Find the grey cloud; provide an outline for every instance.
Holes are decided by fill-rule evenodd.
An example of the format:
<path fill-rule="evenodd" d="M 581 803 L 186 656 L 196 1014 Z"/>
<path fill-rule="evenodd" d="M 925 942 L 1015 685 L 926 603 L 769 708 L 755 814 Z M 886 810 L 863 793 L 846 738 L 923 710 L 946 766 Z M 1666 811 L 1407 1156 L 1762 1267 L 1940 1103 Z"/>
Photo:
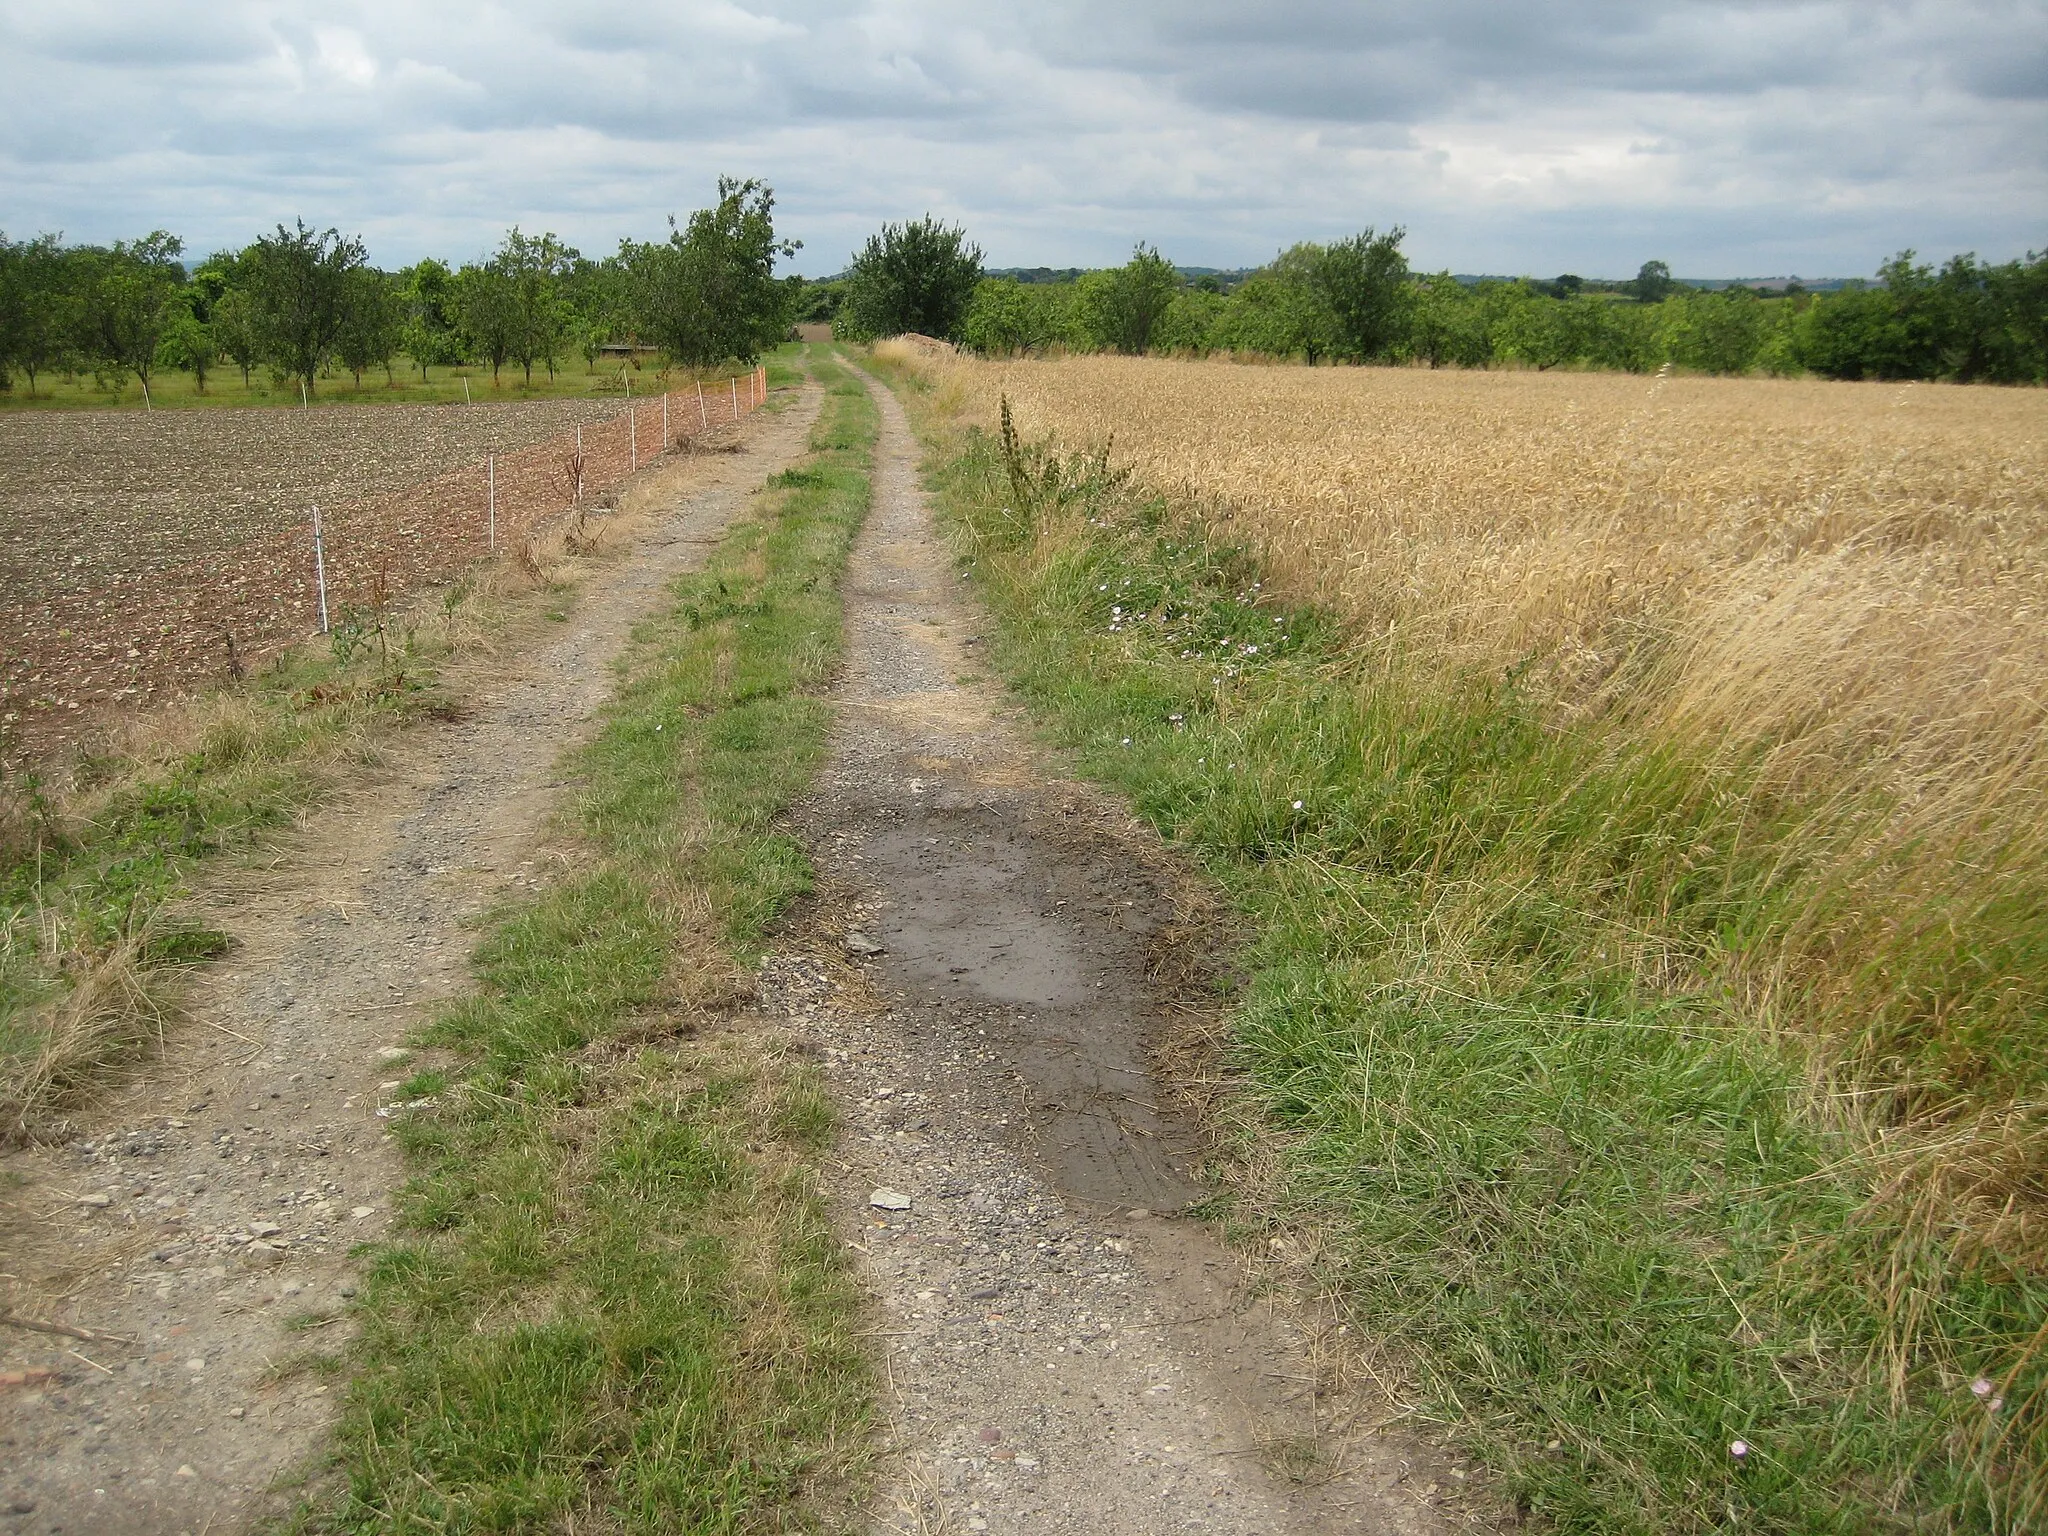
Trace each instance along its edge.
<path fill-rule="evenodd" d="M 997 262 L 1115 261 L 1141 236 L 1187 261 L 1229 265 L 1366 223 L 1406 222 L 1419 260 L 1462 268 L 1624 272 L 1652 253 L 1690 271 L 1865 270 L 1897 245 L 2008 251 L 2048 242 L 2047 4 L 2040 0 L 1757 0 L 1308 3 L 1270 12 L 1218 0 L 1014 4 L 982 0 L 709 0 L 629 7 L 519 0 L 422 6 L 386 0 L 29 6 L 0 0 L 0 92 L 17 104 L 119 102 L 119 112 L 14 110 L 0 124 L 0 227 L 105 239 L 165 223 L 204 245 L 236 242 L 293 213 L 366 231 L 381 261 L 484 249 L 514 219 L 600 251 L 708 198 L 719 171 L 769 178 L 809 271 L 833 270 L 877 221 L 929 211 L 967 222 Z"/>

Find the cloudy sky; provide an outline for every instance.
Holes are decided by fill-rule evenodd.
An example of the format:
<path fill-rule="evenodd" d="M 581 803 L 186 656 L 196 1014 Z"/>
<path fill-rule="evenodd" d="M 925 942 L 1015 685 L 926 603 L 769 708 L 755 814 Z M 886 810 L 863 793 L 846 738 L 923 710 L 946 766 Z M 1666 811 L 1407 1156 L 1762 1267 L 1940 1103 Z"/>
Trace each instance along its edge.
<path fill-rule="evenodd" d="M 2003 258 L 2048 245 L 2048 0 L 1308 0 L 1291 6 L 1215 0 L 499 0 L 338 0 L 308 6 L 231 0 L 0 0 L 0 230 L 103 241 L 167 226 L 198 252 L 245 241 L 283 218 L 363 232 L 379 264 L 481 253 L 509 223 L 555 231 L 594 254 L 709 200 L 719 172 L 765 178 L 778 192 L 778 223 L 805 244 L 797 269 L 829 274 L 879 221 L 931 212 L 966 223 L 993 265 L 1106 265 L 1148 239 L 1181 264 L 1257 264 L 1284 244 L 1400 222 L 1417 265 L 1466 271 L 1625 275 L 1655 256 L 1684 276 L 1857 275 L 1902 246 Z"/>

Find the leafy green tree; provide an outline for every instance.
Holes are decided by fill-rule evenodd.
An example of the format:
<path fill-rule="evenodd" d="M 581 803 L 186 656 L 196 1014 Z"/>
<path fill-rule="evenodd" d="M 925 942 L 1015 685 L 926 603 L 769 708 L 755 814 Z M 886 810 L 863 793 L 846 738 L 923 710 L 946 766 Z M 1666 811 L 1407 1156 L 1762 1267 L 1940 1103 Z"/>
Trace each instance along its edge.
<path fill-rule="evenodd" d="M 1660 260 L 1651 260 L 1642 264 L 1637 275 L 1626 287 L 1629 294 L 1639 302 L 1645 304 L 1659 304 L 1673 291 L 1674 283 L 1668 264 Z"/>
<path fill-rule="evenodd" d="M 624 268 L 616 257 L 600 260 L 578 257 L 573 260 L 561 286 L 567 314 L 567 340 L 584 359 L 587 369 L 593 369 L 604 345 L 629 333 L 629 305 Z"/>
<path fill-rule="evenodd" d="M 989 356 L 1010 356 L 1068 345 L 1075 340 L 1077 291 L 1074 283 L 1023 283 L 1013 278 L 985 279 L 979 284 L 962 327 L 962 344 Z"/>
<path fill-rule="evenodd" d="M 1972 252 L 1952 257 L 1933 282 L 1929 302 L 1937 309 L 1941 376 L 1964 382 L 2041 383 L 2048 363 L 2048 256 L 2030 252 L 2025 259 L 1994 266 L 1980 263 Z"/>
<path fill-rule="evenodd" d="M 32 397 L 39 373 L 62 364 L 77 330 L 74 266 L 57 235 L 47 233 L 30 240 L 10 242 L 0 234 L 0 377 L 17 369 L 27 377 Z"/>
<path fill-rule="evenodd" d="M 1750 371 L 1757 364 L 1766 328 L 1763 304 L 1752 293 L 1731 291 L 1718 293 L 1678 292 L 1658 306 L 1663 355 L 1675 364 L 1697 371 L 1720 374 L 1738 374 Z"/>
<path fill-rule="evenodd" d="M 1036 334 L 1035 314 L 1021 284 L 1013 278 L 985 279 L 977 285 L 961 327 L 961 343 L 984 356 L 1011 357 L 1043 345 L 1048 338 Z"/>
<path fill-rule="evenodd" d="M 1181 286 L 1177 271 L 1155 247 L 1139 244 L 1129 262 L 1118 268 L 1085 274 L 1077 285 L 1077 319 L 1095 346 L 1131 355 L 1141 355 L 1149 349 L 1156 329 Z"/>
<path fill-rule="evenodd" d="M 187 287 L 179 296 L 157 346 L 156 359 L 159 366 L 189 371 L 193 374 L 197 393 L 204 395 L 206 378 L 220 352 L 211 329 L 201 315 L 205 298 L 193 287 Z"/>
<path fill-rule="evenodd" d="M 1205 290 L 1192 285 L 1174 294 L 1150 338 L 1150 350 L 1167 355 L 1205 355 L 1213 349 L 1217 325 L 1226 302 L 1217 288 Z"/>
<path fill-rule="evenodd" d="M 1665 358 L 1659 315 L 1661 308 L 1588 300 L 1585 362 L 1601 368 L 1640 373 L 1653 371 Z"/>
<path fill-rule="evenodd" d="M 344 285 L 343 321 L 336 338 L 336 355 L 354 377 L 356 389 L 361 390 L 363 373 L 372 366 L 382 366 L 391 382 L 391 361 L 400 346 L 404 314 L 394 279 L 377 269 L 361 265 L 347 274 Z"/>
<path fill-rule="evenodd" d="M 775 236 L 772 190 L 759 181 L 720 177 L 718 205 L 692 214 L 686 226 L 670 219 L 671 233 L 666 243 L 622 244 L 621 260 L 629 274 L 633 312 L 640 336 L 658 347 L 672 362 L 703 367 L 728 359 L 751 362 L 786 335 L 794 292 L 773 276 L 775 260 L 795 254 L 800 244 Z"/>
<path fill-rule="evenodd" d="M 490 363 L 495 386 L 504 362 L 510 357 L 515 340 L 516 310 L 508 279 L 496 261 L 466 264 L 454 278 L 454 309 L 465 351 L 472 358 Z"/>
<path fill-rule="evenodd" d="M 156 368 L 159 343 L 175 315 L 175 299 L 187 276 L 178 258 L 184 248 L 181 240 L 161 230 L 133 243 L 118 242 L 110 249 L 84 248 L 74 254 L 81 267 L 81 350 L 98 366 L 116 375 L 135 373 L 147 396 L 149 380 Z"/>
<path fill-rule="evenodd" d="M 1883 286 L 1849 288 L 1817 300 L 1801 317 L 1795 333 L 1800 359 L 1808 369 L 1832 378 L 1897 380 L 1939 377 L 1945 345 L 1951 341 L 1950 298 L 1939 290 L 1931 267 L 1914 262 L 1914 252 L 1907 249 L 1878 270 Z"/>
<path fill-rule="evenodd" d="M 245 390 L 249 387 L 251 370 L 263 357 L 261 336 L 254 298 L 245 288 L 229 287 L 213 304 L 211 330 L 220 352 L 241 369 Z"/>
<path fill-rule="evenodd" d="M 1490 357 L 1485 323 L 1473 295 L 1447 271 L 1426 277 L 1415 284 L 1408 312 L 1407 353 L 1434 368 L 1446 365 L 1483 366 Z"/>
<path fill-rule="evenodd" d="M 1233 292 L 1211 331 L 1213 345 L 1233 351 L 1272 357 L 1302 356 L 1311 366 L 1330 353 L 1335 333 L 1335 318 L 1315 281 L 1315 269 L 1323 254 L 1321 246 L 1303 243 L 1280 254 L 1273 263 L 1250 276 Z"/>
<path fill-rule="evenodd" d="M 526 383 L 530 385 L 534 363 L 543 362 L 552 380 L 556 360 L 562 350 L 570 319 L 563 293 L 563 283 L 579 255 L 550 232 L 537 237 L 524 236 L 516 225 L 508 233 L 494 258 L 506 281 L 512 315 L 510 356 L 522 364 Z"/>
<path fill-rule="evenodd" d="M 1404 335 L 1410 291 L 1408 265 L 1400 250 L 1406 231 L 1398 225 L 1381 235 L 1369 227 L 1359 234 L 1326 247 L 1314 266 L 1314 285 L 1331 312 L 1333 323 L 1333 352 L 1354 362 L 1382 360 L 1393 356 Z"/>
<path fill-rule="evenodd" d="M 854 258 L 845 279 L 838 326 L 857 340 L 912 332 L 957 341 L 982 275 L 982 250 L 968 240 L 963 228 L 946 226 L 929 215 L 919 220 L 883 226 Z"/>
<path fill-rule="evenodd" d="M 454 273 L 444 264 L 428 257 L 397 274 L 397 296 L 401 311 L 399 346 L 420 372 L 422 383 L 428 380 L 430 366 L 457 364 L 462 357 L 456 317 L 456 281 Z"/>
<path fill-rule="evenodd" d="M 321 366 L 335 346 L 345 322 L 350 273 L 363 266 L 366 254 L 360 238 L 344 238 L 333 228 L 317 234 L 299 220 L 290 231 L 280 223 L 274 235 L 262 237 L 243 255 L 262 353 L 285 378 L 297 378 L 310 394 Z"/>

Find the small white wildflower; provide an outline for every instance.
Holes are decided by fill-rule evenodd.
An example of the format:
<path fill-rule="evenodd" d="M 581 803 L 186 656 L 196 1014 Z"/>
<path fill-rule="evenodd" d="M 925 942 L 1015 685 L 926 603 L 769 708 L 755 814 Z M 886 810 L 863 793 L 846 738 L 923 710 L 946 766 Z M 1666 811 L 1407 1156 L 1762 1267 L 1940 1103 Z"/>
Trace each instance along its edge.
<path fill-rule="evenodd" d="M 1999 1412 L 2003 1405 L 2003 1396 L 1996 1396 L 1989 1399 L 1986 1404 L 1987 1411 L 1994 1413 Z"/>
<path fill-rule="evenodd" d="M 1970 1387 L 1971 1392 L 1981 1399 L 1989 1397 L 1993 1390 L 1993 1384 L 1986 1378 L 1980 1376 L 1971 1382 Z"/>
<path fill-rule="evenodd" d="M 1751 1450 L 1746 1441 L 1738 1439 L 1731 1442 L 1729 1446 L 1729 1454 L 1739 1462 L 1745 1460 Z"/>
<path fill-rule="evenodd" d="M 1297 799 L 1292 802 L 1292 808 L 1298 811 L 1304 809 L 1304 800 Z"/>
<path fill-rule="evenodd" d="M 1131 738 L 1126 737 L 1122 739 L 1121 745 L 1128 747 L 1132 744 Z"/>

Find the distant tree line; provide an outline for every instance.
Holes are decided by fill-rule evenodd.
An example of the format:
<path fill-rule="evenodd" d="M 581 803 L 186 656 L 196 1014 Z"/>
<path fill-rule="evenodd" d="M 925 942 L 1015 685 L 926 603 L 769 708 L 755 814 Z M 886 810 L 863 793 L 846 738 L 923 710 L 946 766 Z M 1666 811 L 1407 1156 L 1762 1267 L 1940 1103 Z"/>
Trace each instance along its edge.
<path fill-rule="evenodd" d="M 773 191 L 758 182 L 720 178 L 718 203 L 671 225 L 666 239 L 643 243 L 625 240 L 613 256 L 589 259 L 551 234 L 528 235 L 514 226 L 490 255 L 457 267 L 429 258 L 392 273 L 368 265 L 363 240 L 297 223 L 187 269 L 180 239 L 161 230 L 131 243 L 67 246 L 54 234 L 13 242 L 0 232 L 0 390 L 22 382 L 32 394 L 45 376 L 91 373 L 109 387 L 135 377 L 146 391 L 159 370 L 190 371 L 201 393 L 215 368 L 237 368 L 245 385 L 259 367 L 280 384 L 302 383 L 309 393 L 329 369 L 394 376 L 401 361 L 425 380 L 436 366 L 518 367 L 526 382 L 577 355 L 589 366 L 613 342 L 650 347 L 672 362 L 697 366 L 752 360 L 787 334 L 802 280 L 775 277 L 774 264 L 798 249 L 773 231 Z"/>
<path fill-rule="evenodd" d="M 1676 280 L 1664 262 L 1648 261 L 1628 283 L 1595 284 L 1568 273 L 1552 281 L 1466 281 L 1411 270 L 1401 250 L 1405 230 L 1371 230 L 1330 244 L 1298 244 L 1228 288 L 1210 276 L 1189 280 L 1153 246 L 1140 246 L 1123 266 L 1048 282 L 988 277 L 964 231 L 929 220 L 882 229 L 839 281 L 808 286 L 802 313 L 857 339 L 916 330 L 995 356 L 1058 350 L 1197 355 L 1224 353 L 1321 362 L 1653 370 L 1668 364 L 1703 373 L 1809 373 L 1841 379 L 1930 379 L 2018 384 L 2048 381 L 2048 252 L 1994 265 L 1960 254 L 1936 269 L 1906 251 L 1880 267 L 1876 281 L 1828 293 L 1768 293 L 1735 285 L 1711 291 Z"/>

